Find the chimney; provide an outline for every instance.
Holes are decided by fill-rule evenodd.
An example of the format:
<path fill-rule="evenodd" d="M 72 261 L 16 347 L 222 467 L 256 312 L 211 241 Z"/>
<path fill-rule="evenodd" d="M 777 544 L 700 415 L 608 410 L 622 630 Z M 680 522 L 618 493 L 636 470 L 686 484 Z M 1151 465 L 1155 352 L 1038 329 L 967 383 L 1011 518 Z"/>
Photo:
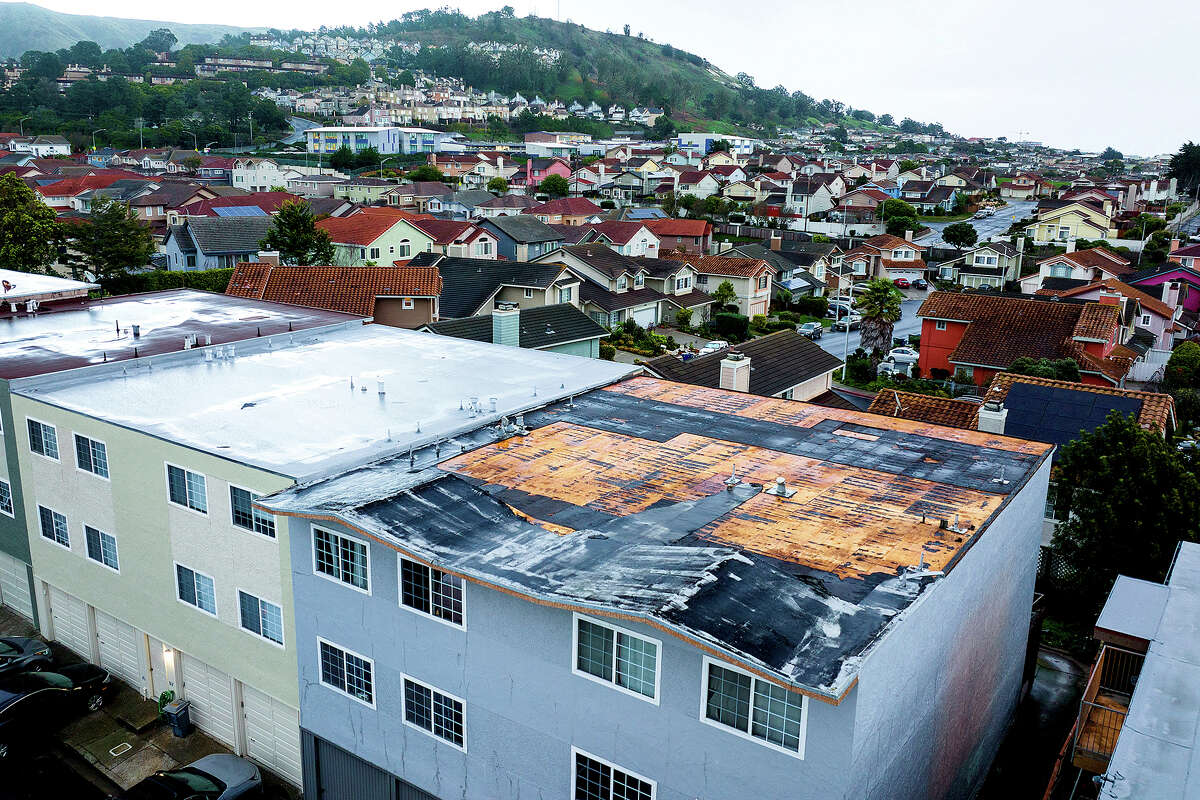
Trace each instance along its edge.
<path fill-rule="evenodd" d="M 1076 239 L 1069 239 L 1066 245 L 1066 254 L 1074 253 L 1076 249 Z"/>
<path fill-rule="evenodd" d="M 782 247 L 782 238 L 780 234 L 773 233 L 770 238 L 769 246 L 771 251 L 781 251 Z"/>
<path fill-rule="evenodd" d="M 1173 238 L 1170 242 L 1169 252 L 1173 253 L 1180 248 L 1181 241 L 1177 238 Z"/>
<path fill-rule="evenodd" d="M 982 405 L 978 413 L 978 431 L 996 434 L 1004 434 L 1008 410 L 998 400 L 989 400 Z"/>
<path fill-rule="evenodd" d="M 1120 305 L 1122 295 L 1121 294 L 1102 289 L 1097 302 L 1102 305 Z"/>
<path fill-rule="evenodd" d="M 906 230 L 904 233 L 905 240 L 910 242 L 913 241 L 913 237 L 914 233 L 912 230 Z"/>
<path fill-rule="evenodd" d="M 278 251 L 260 251 L 257 256 L 259 262 L 278 266 L 280 263 L 280 255 Z"/>
<path fill-rule="evenodd" d="M 730 391 L 749 392 L 750 372 L 750 363 L 751 359 L 738 352 L 731 352 L 720 362 L 720 369 L 719 388 Z"/>
<path fill-rule="evenodd" d="M 502 303 L 492 312 L 492 343 L 497 344 L 516 347 L 520 347 L 520 314 L 519 307 L 514 303 Z"/>

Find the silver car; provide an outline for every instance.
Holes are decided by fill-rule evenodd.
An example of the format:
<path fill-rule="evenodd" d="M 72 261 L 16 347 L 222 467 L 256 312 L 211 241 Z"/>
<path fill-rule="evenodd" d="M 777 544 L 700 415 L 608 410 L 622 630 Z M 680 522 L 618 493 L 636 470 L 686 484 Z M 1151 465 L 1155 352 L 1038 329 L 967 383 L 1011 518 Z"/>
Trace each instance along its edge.
<path fill-rule="evenodd" d="M 263 792 L 262 776 L 258 767 L 248 760 L 229 754 L 213 754 L 202 758 L 181 769 L 157 772 L 144 779 L 121 795 L 122 800 L 234 800 L 238 798 L 259 797 Z"/>

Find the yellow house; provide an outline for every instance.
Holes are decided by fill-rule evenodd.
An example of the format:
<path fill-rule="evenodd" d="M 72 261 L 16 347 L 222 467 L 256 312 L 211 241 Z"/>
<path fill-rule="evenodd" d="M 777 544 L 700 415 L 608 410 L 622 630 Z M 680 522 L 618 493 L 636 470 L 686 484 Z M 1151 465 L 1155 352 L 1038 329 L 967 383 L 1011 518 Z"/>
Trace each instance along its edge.
<path fill-rule="evenodd" d="M 710 168 L 718 166 L 739 166 L 740 162 L 736 158 L 726 151 L 717 151 L 707 156 L 704 160 L 704 164 L 705 168 Z"/>
<path fill-rule="evenodd" d="M 1102 211 L 1089 204 L 1078 202 L 1073 202 L 1054 208 L 1040 211 L 1036 222 L 1026 227 L 1027 234 L 1033 238 L 1035 244 L 1046 244 L 1071 241 L 1079 239 L 1116 238 L 1118 233 L 1109 216 Z"/>
<path fill-rule="evenodd" d="M 941 177 L 935 181 L 935 185 L 942 186 L 948 186 L 958 188 L 964 188 L 968 185 L 966 179 L 957 174 L 952 173 Z"/>

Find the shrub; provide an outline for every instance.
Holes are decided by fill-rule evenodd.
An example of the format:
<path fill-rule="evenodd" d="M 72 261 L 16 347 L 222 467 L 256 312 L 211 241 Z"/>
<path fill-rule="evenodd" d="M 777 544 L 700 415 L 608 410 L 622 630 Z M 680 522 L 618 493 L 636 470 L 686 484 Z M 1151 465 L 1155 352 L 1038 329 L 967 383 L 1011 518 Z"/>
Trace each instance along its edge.
<path fill-rule="evenodd" d="M 793 297 L 792 305 L 799 314 L 820 317 L 824 317 L 828 310 L 828 298 L 824 297 L 801 296 L 799 297 Z"/>
<path fill-rule="evenodd" d="M 616 348 L 607 342 L 601 341 L 599 347 L 599 355 L 600 359 L 610 361 L 615 361 Z"/>
<path fill-rule="evenodd" d="M 688 308 L 680 308 L 676 313 L 675 317 L 676 323 L 681 330 L 686 330 L 690 327 L 690 323 L 695 310 Z"/>
<path fill-rule="evenodd" d="M 740 341 L 748 338 L 750 319 L 744 315 L 728 312 L 720 312 L 713 316 L 712 329 L 722 338 L 733 341 Z"/>
<path fill-rule="evenodd" d="M 599 205 L 603 209 L 609 210 L 614 209 L 616 206 L 614 201 L 605 199 L 601 201 Z"/>
<path fill-rule="evenodd" d="M 102 288 L 108 294 L 117 295 L 185 288 L 224 293 L 233 274 L 233 268 L 186 272 L 177 272 L 161 270 L 115 275 L 101 281 Z"/>

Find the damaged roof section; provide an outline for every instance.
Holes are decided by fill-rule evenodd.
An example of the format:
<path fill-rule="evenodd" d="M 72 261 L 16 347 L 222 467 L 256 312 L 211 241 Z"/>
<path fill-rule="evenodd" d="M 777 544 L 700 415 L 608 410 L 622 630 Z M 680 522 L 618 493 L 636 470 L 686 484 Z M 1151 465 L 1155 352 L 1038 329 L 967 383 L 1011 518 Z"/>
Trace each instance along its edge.
<path fill-rule="evenodd" d="M 447 442 L 440 453 L 392 459 L 263 499 L 260 505 L 282 514 L 339 520 L 437 567 L 541 603 L 636 618 L 740 662 L 773 680 L 835 703 L 853 686 L 862 657 L 893 628 L 895 617 L 953 566 L 1052 450 L 1047 445 L 774 399 L 634 378 L 526 414 L 521 432 L 490 426 L 469 440 Z"/>

